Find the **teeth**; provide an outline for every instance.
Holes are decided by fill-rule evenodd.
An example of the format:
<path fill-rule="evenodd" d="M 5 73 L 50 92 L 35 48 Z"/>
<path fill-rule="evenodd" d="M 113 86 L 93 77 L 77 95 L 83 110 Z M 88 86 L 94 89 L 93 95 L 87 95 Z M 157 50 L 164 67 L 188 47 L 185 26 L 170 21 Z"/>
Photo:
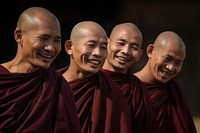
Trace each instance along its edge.
<path fill-rule="evenodd" d="M 170 74 L 165 71 L 162 70 L 162 73 L 167 76 L 170 76 Z"/>
<path fill-rule="evenodd" d="M 89 62 L 96 65 L 100 64 L 100 61 L 94 60 L 88 60 Z"/>
<path fill-rule="evenodd" d="M 42 56 L 47 58 L 51 58 L 52 56 L 51 55 L 43 54 Z"/>
<path fill-rule="evenodd" d="M 127 59 L 123 57 L 118 57 L 119 59 L 123 61 L 127 61 Z"/>

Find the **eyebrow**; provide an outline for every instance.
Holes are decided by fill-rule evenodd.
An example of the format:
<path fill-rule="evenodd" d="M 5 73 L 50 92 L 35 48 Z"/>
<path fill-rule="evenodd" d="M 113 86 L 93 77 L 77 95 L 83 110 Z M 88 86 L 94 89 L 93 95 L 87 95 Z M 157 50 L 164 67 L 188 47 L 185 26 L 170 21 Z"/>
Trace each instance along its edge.
<path fill-rule="evenodd" d="M 129 44 L 140 46 L 138 43 L 132 42 Z M 122 38 L 118 39 L 118 41 L 128 42 L 124 39 L 120 39 Z"/>
<path fill-rule="evenodd" d="M 46 34 L 39 35 L 42 37 L 51 37 L 51 35 L 44 33 Z M 61 36 L 55 36 L 56 39 L 61 39 Z"/>
<path fill-rule="evenodd" d="M 169 54 L 167 54 L 163 57 L 168 57 L 174 59 L 174 57 Z M 177 62 L 182 63 L 184 61 L 182 60 L 178 59 L 180 60 L 176 60 Z"/>

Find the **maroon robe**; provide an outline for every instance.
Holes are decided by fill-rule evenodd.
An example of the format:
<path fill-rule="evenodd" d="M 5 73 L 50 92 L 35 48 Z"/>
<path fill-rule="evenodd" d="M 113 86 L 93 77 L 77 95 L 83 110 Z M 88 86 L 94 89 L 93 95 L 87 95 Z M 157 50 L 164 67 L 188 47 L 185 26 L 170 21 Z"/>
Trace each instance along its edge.
<path fill-rule="evenodd" d="M 158 84 L 160 83 L 155 84 L 145 83 L 145 85 L 149 92 L 155 113 L 156 117 L 156 125 L 157 123 L 159 133 L 197 133 L 192 116 L 191 115 L 186 101 L 181 91 L 180 87 L 174 79 L 164 84 Z"/>
<path fill-rule="evenodd" d="M 117 85 L 106 74 L 100 71 L 99 72 L 90 77 L 78 79 L 73 81 L 69 81 L 69 84 L 75 97 L 76 105 L 78 112 L 79 119 L 82 127 L 82 131 L 85 133 L 131 133 L 131 124 L 130 113 L 128 105 L 125 99 Z M 68 68 L 64 68 L 61 70 L 58 71 L 62 73 Z"/>
<path fill-rule="evenodd" d="M 141 81 L 135 76 L 128 71 L 126 74 L 117 72 L 109 71 L 110 70 L 100 69 L 106 73 L 120 86 L 121 90 L 125 97 L 127 101 L 131 111 L 132 124 L 133 132 L 140 133 L 156 133 L 154 125 L 155 124 L 153 120 L 154 120 L 152 106 L 148 92 L 145 88 Z"/>
<path fill-rule="evenodd" d="M 46 69 L 42 69 L 32 73 L 10 73 L 7 69 L 0 65 L 0 132 L 31 133 L 81 133 L 80 123 L 79 123 L 74 100 L 72 93 L 65 79 L 58 73 L 53 69 L 50 68 Z"/>

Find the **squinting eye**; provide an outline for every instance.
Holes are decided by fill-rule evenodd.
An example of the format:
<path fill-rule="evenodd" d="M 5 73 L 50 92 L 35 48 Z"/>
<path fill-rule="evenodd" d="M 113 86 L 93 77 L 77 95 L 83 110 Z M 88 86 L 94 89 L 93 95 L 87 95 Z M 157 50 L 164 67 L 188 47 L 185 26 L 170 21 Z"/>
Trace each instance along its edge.
<path fill-rule="evenodd" d="M 62 42 L 61 41 L 60 39 L 55 39 L 54 41 L 58 43 Z"/>
<path fill-rule="evenodd" d="M 48 38 L 46 37 L 40 37 L 41 40 L 48 40 Z"/>
<path fill-rule="evenodd" d="M 100 46 L 104 49 L 107 49 L 107 45 L 102 44 L 104 45 Z"/>
<path fill-rule="evenodd" d="M 118 42 L 119 45 L 122 46 L 126 44 L 122 42 Z"/>
<path fill-rule="evenodd" d="M 91 47 L 94 47 L 96 45 L 92 44 L 87 44 Z"/>
<path fill-rule="evenodd" d="M 171 60 L 167 57 L 163 58 L 167 61 Z"/>
<path fill-rule="evenodd" d="M 137 46 L 133 46 L 132 49 L 136 50 L 140 50 L 139 49 Z"/>
<path fill-rule="evenodd" d="M 180 62 L 176 62 L 177 67 L 178 66 L 181 66 L 183 64 Z"/>

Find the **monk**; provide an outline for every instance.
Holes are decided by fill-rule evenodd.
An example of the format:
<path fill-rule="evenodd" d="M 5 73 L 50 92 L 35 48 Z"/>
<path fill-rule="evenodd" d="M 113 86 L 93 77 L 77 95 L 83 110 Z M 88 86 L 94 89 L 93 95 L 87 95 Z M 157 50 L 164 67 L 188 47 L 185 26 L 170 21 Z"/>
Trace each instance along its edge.
<path fill-rule="evenodd" d="M 61 72 L 67 81 L 68 81 L 74 95 L 77 110 L 82 129 L 82 132 L 87 133 L 131 133 L 131 125 L 130 112 L 128 106 L 124 97 L 120 91 L 120 88 L 113 82 L 109 76 L 99 70 L 106 58 L 107 54 L 107 35 L 105 31 L 102 26 L 95 22 L 91 21 L 84 21 L 76 24 L 71 31 L 70 40 L 66 40 L 65 45 L 65 49 L 70 57 L 70 65 L 60 69 L 59 72 Z"/>
<path fill-rule="evenodd" d="M 141 32 L 137 26 L 133 23 L 127 22 L 123 23 L 121 23 L 115 26 L 111 32 L 108 43 L 108 55 L 103 65 L 101 70 L 108 74 L 118 85 L 121 89 L 121 90 L 125 97 L 129 106 L 131 113 L 132 124 L 133 132 L 140 133 L 156 133 L 153 129 L 153 115 L 152 106 L 150 102 L 150 98 L 147 91 L 142 83 L 137 77 L 133 75 L 131 71 L 131 66 L 132 68 L 133 64 L 139 60 L 143 53 L 142 46 L 143 41 L 143 37 Z"/>
<path fill-rule="evenodd" d="M 165 31 L 160 33 L 156 39 L 153 44 L 149 44 L 146 51 L 147 52 L 148 60 L 145 66 L 139 71 L 134 74 L 145 84 L 145 86 L 149 93 L 155 114 L 155 118 L 157 127 L 159 133 L 197 133 L 189 108 L 187 104 L 186 100 L 182 94 L 180 86 L 174 78 L 179 74 L 182 68 L 183 63 L 186 56 L 186 48 L 184 43 L 180 36 L 176 33 L 172 31 Z"/>
<path fill-rule="evenodd" d="M 15 58 L 9 61 L 1 64 L 0 65 L 0 132 L 31 133 L 76 133 L 80 133 L 81 131 L 80 125 L 72 92 L 63 76 L 50 67 L 51 64 L 55 59 L 61 50 L 61 31 L 60 24 L 56 16 L 49 11 L 41 7 L 30 7 L 21 14 L 18 21 L 14 34 L 17 45 L 17 52 Z"/>

